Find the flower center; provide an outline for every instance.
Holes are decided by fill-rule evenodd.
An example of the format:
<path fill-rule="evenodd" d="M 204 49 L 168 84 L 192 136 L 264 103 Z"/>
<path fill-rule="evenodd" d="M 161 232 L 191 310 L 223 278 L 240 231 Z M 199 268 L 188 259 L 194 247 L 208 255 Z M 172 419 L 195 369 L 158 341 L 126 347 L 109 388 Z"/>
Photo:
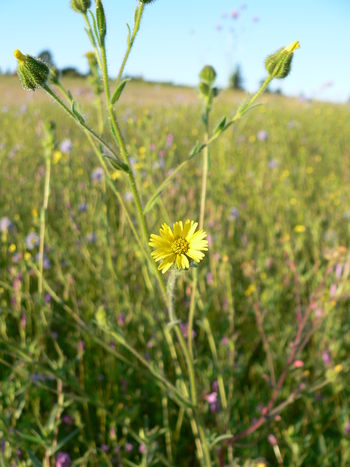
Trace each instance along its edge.
<path fill-rule="evenodd" d="M 182 238 L 179 238 L 173 242 L 171 246 L 172 250 L 175 254 L 181 255 L 182 254 L 186 254 L 189 249 L 189 245 L 188 241 Z"/>

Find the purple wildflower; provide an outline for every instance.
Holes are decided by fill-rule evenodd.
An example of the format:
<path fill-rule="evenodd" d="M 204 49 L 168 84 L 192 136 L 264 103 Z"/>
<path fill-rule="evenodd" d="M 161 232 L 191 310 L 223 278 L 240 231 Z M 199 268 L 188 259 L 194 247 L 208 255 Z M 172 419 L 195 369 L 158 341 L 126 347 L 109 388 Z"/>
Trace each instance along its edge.
<path fill-rule="evenodd" d="M 91 179 L 94 183 L 95 182 L 101 183 L 103 180 L 104 172 L 102 167 L 95 168 L 91 175 Z"/>
<path fill-rule="evenodd" d="M 185 323 L 186 324 L 180 323 L 180 325 L 179 325 L 182 332 L 184 338 L 187 338 L 188 336 L 188 325 L 189 324 Z M 194 329 L 192 332 L 192 336 L 193 338 L 196 337 L 196 333 Z"/>
<path fill-rule="evenodd" d="M 62 141 L 60 145 L 60 150 L 63 154 L 67 154 L 71 153 L 72 149 L 73 149 L 73 145 L 71 141 L 72 140 L 66 139 Z"/>
<path fill-rule="evenodd" d="M 43 258 L 43 269 L 49 270 L 51 267 L 52 266 L 50 261 L 44 253 Z M 35 257 L 36 262 L 40 262 L 41 258 L 41 255 L 39 251 Z"/>
<path fill-rule="evenodd" d="M 346 435 L 350 435 L 350 423 L 349 421 L 345 428 L 345 433 Z"/>
<path fill-rule="evenodd" d="M 45 303 L 50 303 L 51 301 L 51 296 L 48 292 L 46 295 L 45 293 L 44 299 Z"/>
<path fill-rule="evenodd" d="M 79 212 L 86 212 L 87 210 L 87 203 L 85 202 L 83 202 L 79 204 L 78 208 Z"/>
<path fill-rule="evenodd" d="M 212 404 L 216 402 L 217 400 L 217 392 L 213 392 L 211 393 L 206 395 L 205 398 L 209 404 Z"/>
<path fill-rule="evenodd" d="M 106 453 L 108 452 L 109 448 L 109 446 L 105 444 L 102 444 L 101 446 L 101 450 Z"/>
<path fill-rule="evenodd" d="M 223 345 L 227 345 L 229 342 L 229 338 L 225 336 L 225 337 L 222 338 L 220 342 L 222 346 Z"/>
<path fill-rule="evenodd" d="M 342 265 L 341 263 L 337 263 L 335 269 L 335 274 L 337 279 L 340 279 L 342 274 Z"/>
<path fill-rule="evenodd" d="M 69 467 L 71 463 L 71 459 L 68 453 L 64 452 L 59 452 L 56 459 L 56 467 Z"/>
<path fill-rule="evenodd" d="M 126 442 L 125 447 L 126 452 L 130 453 L 133 449 L 133 445 L 131 443 L 127 443 Z"/>
<path fill-rule="evenodd" d="M 213 283 L 213 278 L 211 272 L 208 272 L 206 276 L 206 278 L 208 285 L 212 285 Z"/>
<path fill-rule="evenodd" d="M 278 442 L 276 438 L 273 434 L 271 434 L 268 436 L 268 440 L 269 442 L 272 446 L 276 446 L 278 443 Z"/>
<path fill-rule="evenodd" d="M 34 249 L 34 247 L 39 245 L 40 239 L 40 238 L 37 233 L 33 232 L 32 232 L 26 236 L 25 241 L 27 249 L 30 250 Z"/>
<path fill-rule="evenodd" d="M 322 354 L 322 358 L 326 366 L 330 365 L 331 361 L 331 359 L 328 351 L 324 351 Z"/>
<path fill-rule="evenodd" d="M 257 137 L 259 141 L 266 141 L 268 138 L 268 134 L 265 130 L 261 130 L 257 133 Z"/>
<path fill-rule="evenodd" d="M 97 239 L 96 233 L 94 232 L 90 232 L 92 233 L 87 234 L 85 238 L 88 243 L 95 243 Z"/>
<path fill-rule="evenodd" d="M 279 163 L 276 159 L 271 159 L 268 163 L 268 167 L 271 169 L 273 169 L 277 167 L 278 167 Z"/>
<path fill-rule="evenodd" d="M 125 315 L 124 313 L 121 313 L 118 315 L 117 322 L 119 326 L 123 326 L 124 325 L 124 321 Z"/>
<path fill-rule="evenodd" d="M 230 219 L 235 219 L 239 218 L 239 211 L 236 207 L 232 207 L 230 211 Z"/>
<path fill-rule="evenodd" d="M 74 422 L 74 417 L 70 415 L 66 414 L 62 416 L 62 421 L 67 424 L 70 425 Z"/>
<path fill-rule="evenodd" d="M 336 284 L 332 283 L 334 284 L 331 284 L 330 289 L 330 297 L 334 297 L 336 293 L 337 288 Z"/>
<path fill-rule="evenodd" d="M 133 198 L 133 196 L 131 192 L 127 192 L 126 194 L 125 192 L 124 199 L 127 201 L 131 201 Z"/>
<path fill-rule="evenodd" d="M 140 453 L 144 453 L 147 452 L 147 447 L 143 444 L 142 443 L 139 447 L 139 449 L 138 449 Z"/>
<path fill-rule="evenodd" d="M 170 132 L 166 137 L 166 145 L 168 148 L 172 145 L 174 137 Z"/>
<path fill-rule="evenodd" d="M 217 380 L 214 380 L 212 384 L 212 389 L 214 392 L 218 392 L 219 388 L 219 385 Z"/>
<path fill-rule="evenodd" d="M 12 224 L 11 220 L 7 217 L 3 217 L 0 221 L 0 231 L 2 232 L 6 232 L 11 229 L 12 225 Z"/>

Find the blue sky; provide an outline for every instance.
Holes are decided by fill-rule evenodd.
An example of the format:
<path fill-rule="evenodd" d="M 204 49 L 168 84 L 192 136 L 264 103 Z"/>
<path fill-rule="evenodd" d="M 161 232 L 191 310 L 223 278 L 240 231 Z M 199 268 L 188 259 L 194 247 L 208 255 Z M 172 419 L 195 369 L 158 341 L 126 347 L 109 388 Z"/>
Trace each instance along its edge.
<path fill-rule="evenodd" d="M 171 81 L 178 84 L 197 85 L 199 71 L 206 64 L 213 65 L 217 72 L 219 87 L 227 86 L 230 71 L 236 63 L 240 63 L 246 89 L 253 91 L 257 89 L 259 81 L 265 77 L 264 60 L 267 55 L 296 40 L 300 41 L 301 49 L 296 51 L 291 75 L 284 80 L 275 80 L 272 87 L 281 89 L 287 95 L 303 95 L 314 98 L 346 103 L 350 96 L 350 62 L 348 58 L 348 45 L 350 41 L 350 0 L 341 0 L 157 0 L 146 7 L 141 29 L 126 68 L 127 75 L 141 75 L 146 79 L 160 81 Z M 0 0 L 0 67 L 2 71 L 13 70 L 17 64 L 12 52 L 17 48 L 24 53 L 36 55 L 46 48 L 50 50 L 58 67 L 75 66 L 82 71 L 87 71 L 87 64 L 84 55 L 91 47 L 84 30 L 84 19 L 70 9 L 68 0 Z M 126 46 L 127 22 L 132 25 L 136 0 L 104 0 L 108 23 L 107 45 L 110 75 L 116 77 Z"/>

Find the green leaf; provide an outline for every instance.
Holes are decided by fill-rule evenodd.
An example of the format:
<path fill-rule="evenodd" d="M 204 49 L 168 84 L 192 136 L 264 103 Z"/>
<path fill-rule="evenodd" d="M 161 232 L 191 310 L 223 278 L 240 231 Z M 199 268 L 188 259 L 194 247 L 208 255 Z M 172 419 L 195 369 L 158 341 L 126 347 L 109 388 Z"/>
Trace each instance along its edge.
<path fill-rule="evenodd" d="M 131 34 L 131 30 L 129 25 L 130 24 L 126 23 L 128 30 L 127 45 L 129 48 L 130 46 Z"/>
<path fill-rule="evenodd" d="M 195 155 L 199 153 L 201 149 L 201 146 L 198 140 L 196 144 L 194 147 L 193 147 L 189 155 L 189 159 L 192 159 Z"/>
<path fill-rule="evenodd" d="M 226 122 L 226 116 L 224 116 L 220 122 L 216 127 L 214 131 L 215 136 L 216 135 L 222 132 L 225 126 Z"/>
<path fill-rule="evenodd" d="M 262 103 L 257 103 L 259 104 L 254 104 L 245 109 L 242 113 L 242 116 L 246 114 L 249 111 L 256 107 L 263 105 Z"/>
<path fill-rule="evenodd" d="M 113 156 L 102 153 L 102 157 L 103 157 L 108 160 L 108 161 L 112 167 L 116 170 L 121 170 L 127 173 L 129 173 L 129 169 L 128 165 L 123 162 L 115 157 Z"/>
<path fill-rule="evenodd" d="M 207 98 L 209 96 L 210 90 L 210 88 L 207 83 L 201 82 L 199 84 L 198 90 L 199 88 L 199 93 L 202 98 Z"/>
<path fill-rule="evenodd" d="M 211 448 L 216 444 L 222 441 L 232 438 L 234 436 L 231 434 L 224 434 L 219 436 L 210 444 L 210 448 Z"/>
<path fill-rule="evenodd" d="M 139 7 L 137 6 L 134 13 L 134 24 L 136 24 L 137 19 L 139 11 Z"/>
<path fill-rule="evenodd" d="M 31 461 L 34 467 L 43 467 L 42 464 L 31 451 L 28 447 L 27 450 L 27 451 Z"/>
<path fill-rule="evenodd" d="M 89 29 L 85 28 L 84 28 L 87 34 L 92 45 L 95 47 L 96 44 L 95 43 L 92 33 Z"/>
<path fill-rule="evenodd" d="M 38 436 L 30 435 L 25 433 L 19 432 L 21 431 L 16 431 L 16 435 L 28 441 L 35 442 L 33 443 L 39 444 L 45 447 L 46 445 L 43 439 Z"/>
<path fill-rule="evenodd" d="M 169 184 L 170 180 L 170 178 L 165 180 L 152 196 L 148 202 L 147 203 L 143 211 L 144 213 L 145 214 L 151 210 L 154 206 L 158 198 L 161 194 L 165 187 Z"/>
<path fill-rule="evenodd" d="M 130 78 L 127 78 L 120 83 L 114 92 L 114 93 L 111 99 L 111 104 L 112 104 L 116 103 L 119 99 L 128 81 L 130 81 Z"/>
<path fill-rule="evenodd" d="M 52 456 L 53 454 L 59 450 L 71 439 L 79 433 L 82 427 L 79 427 L 71 433 L 64 438 L 54 446 L 52 446 L 47 450 L 48 456 Z"/>
<path fill-rule="evenodd" d="M 76 110 L 75 106 L 75 102 L 76 101 L 72 100 L 72 111 L 75 116 L 76 116 L 80 123 L 84 124 L 85 122 L 85 121 L 81 114 Z"/>
<path fill-rule="evenodd" d="M 241 104 L 237 110 L 236 114 L 242 112 L 244 110 L 248 103 L 250 95 L 250 93 L 248 92 L 245 99 L 242 104 Z"/>
<path fill-rule="evenodd" d="M 52 409 L 45 425 L 45 430 L 49 433 L 50 433 L 54 430 L 55 426 L 56 418 L 57 420 L 57 415 L 60 411 L 61 414 L 63 410 L 63 407 L 58 404 L 55 404 Z"/>
<path fill-rule="evenodd" d="M 0 467 L 10 467 L 10 466 L 6 461 L 3 455 L 4 454 L 0 454 Z"/>
<path fill-rule="evenodd" d="M 91 16 L 93 24 L 93 28 L 94 28 L 95 35 L 100 46 L 101 46 L 101 43 L 99 39 L 99 35 L 98 33 L 96 21 L 94 16 L 91 10 L 90 9 L 88 10 Z"/>

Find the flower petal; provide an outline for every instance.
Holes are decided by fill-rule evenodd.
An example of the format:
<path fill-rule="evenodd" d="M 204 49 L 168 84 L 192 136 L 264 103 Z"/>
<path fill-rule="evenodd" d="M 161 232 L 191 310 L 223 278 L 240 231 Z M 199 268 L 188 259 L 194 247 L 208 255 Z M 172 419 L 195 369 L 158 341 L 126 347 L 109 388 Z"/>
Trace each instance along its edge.
<path fill-rule="evenodd" d="M 182 237 L 183 229 L 183 225 L 182 221 L 178 221 L 180 222 L 175 222 L 173 226 L 174 228 L 174 239 L 178 239 L 178 238 Z"/>
<path fill-rule="evenodd" d="M 163 274 L 172 266 L 175 260 L 175 254 L 172 255 L 162 261 L 158 267 L 158 270 L 161 270 Z"/>

